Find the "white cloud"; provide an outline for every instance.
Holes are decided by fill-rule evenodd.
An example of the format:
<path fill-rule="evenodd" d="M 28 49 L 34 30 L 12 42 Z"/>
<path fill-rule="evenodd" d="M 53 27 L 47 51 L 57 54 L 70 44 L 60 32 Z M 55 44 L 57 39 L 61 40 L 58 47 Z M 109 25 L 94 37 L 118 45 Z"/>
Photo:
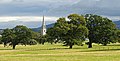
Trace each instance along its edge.
<path fill-rule="evenodd" d="M 12 17 L 8 16 L 10 17 L 0 17 L 0 22 L 4 22 L 15 21 L 22 21 L 26 22 L 33 21 L 42 21 L 42 18 L 44 17 L 32 16 L 12 16 L 14 17 L 10 16 Z M 58 18 L 59 17 L 45 17 L 45 21 L 56 21 Z"/>
<path fill-rule="evenodd" d="M 5 16 L 7 17 L 0 17 L 0 29 L 11 28 L 15 27 L 17 25 L 24 25 L 30 28 L 34 28 L 41 27 L 43 18 L 42 16 L 38 17 L 40 16 L 12 16 L 14 17 L 10 16 L 9 17 Z M 51 17 L 45 16 L 45 19 L 46 25 L 53 23 L 55 23 L 58 18 L 59 17 Z"/>
<path fill-rule="evenodd" d="M 112 19 L 110 20 L 116 21 L 120 20 L 120 16 L 107 16 L 107 18 Z"/>

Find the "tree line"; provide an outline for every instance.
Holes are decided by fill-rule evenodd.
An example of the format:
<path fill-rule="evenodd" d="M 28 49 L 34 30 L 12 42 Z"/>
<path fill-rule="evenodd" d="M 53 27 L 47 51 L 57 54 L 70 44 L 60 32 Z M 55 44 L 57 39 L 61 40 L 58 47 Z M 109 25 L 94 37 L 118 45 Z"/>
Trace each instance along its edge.
<path fill-rule="evenodd" d="M 56 38 L 57 40 L 55 41 L 63 41 L 66 46 L 70 46 L 71 49 L 73 45 L 81 45 L 84 40 L 85 42 L 86 37 L 87 38 L 90 40 L 85 44 L 88 44 L 88 48 L 92 48 L 92 43 L 94 43 L 101 44 L 105 46 L 110 43 L 120 42 L 120 30 L 117 29 L 115 24 L 110 19 L 102 17 L 102 16 L 92 14 L 80 15 L 76 14 L 72 14 L 67 17 L 69 19 L 67 20 L 64 18 L 59 18 L 55 24 L 54 27 L 50 28 L 49 28 L 47 33 L 50 37 L 54 38 L 54 42 Z"/>
<path fill-rule="evenodd" d="M 102 17 L 102 16 L 91 14 L 82 15 L 76 14 L 70 14 L 67 18 L 69 19 L 67 19 L 63 17 L 58 19 L 56 23 L 55 23 L 53 27 L 47 29 L 47 34 L 43 36 L 41 35 L 39 34 L 41 33 L 35 32 L 25 26 L 20 25 L 15 27 L 16 28 L 10 29 L 5 29 L 3 33 L 2 32 L 2 37 L 0 39 L 2 44 L 3 42 L 4 46 L 7 46 L 7 44 L 13 46 L 13 49 L 15 49 L 15 46 L 20 44 L 23 45 L 34 45 L 38 43 L 43 44 L 46 42 L 48 42 L 52 44 L 53 43 L 61 42 L 62 43 L 66 46 L 70 46 L 68 47 L 71 48 L 75 45 L 83 45 L 82 42 L 83 42 L 87 39 L 89 39 L 90 40 L 86 43 L 88 46 L 88 48 L 92 48 L 92 43 L 102 44 L 102 45 L 106 46 L 108 44 L 113 43 L 120 42 L 120 30 L 116 28 L 116 26 L 110 19 Z"/>

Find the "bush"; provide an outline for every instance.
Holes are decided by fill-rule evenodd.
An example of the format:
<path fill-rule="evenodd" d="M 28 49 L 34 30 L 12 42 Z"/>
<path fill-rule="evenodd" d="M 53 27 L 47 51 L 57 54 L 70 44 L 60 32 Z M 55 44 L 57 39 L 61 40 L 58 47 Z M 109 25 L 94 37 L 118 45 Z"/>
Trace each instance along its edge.
<path fill-rule="evenodd" d="M 33 39 L 31 39 L 28 43 L 28 45 L 36 45 L 37 43 L 37 41 Z"/>

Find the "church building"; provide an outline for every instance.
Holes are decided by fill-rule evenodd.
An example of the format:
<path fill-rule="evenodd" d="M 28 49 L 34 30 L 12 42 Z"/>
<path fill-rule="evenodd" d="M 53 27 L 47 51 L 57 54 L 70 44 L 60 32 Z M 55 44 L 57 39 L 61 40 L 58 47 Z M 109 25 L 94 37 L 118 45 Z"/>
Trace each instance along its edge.
<path fill-rule="evenodd" d="M 46 35 L 46 31 L 47 31 L 45 23 L 44 16 L 43 17 L 43 18 L 41 30 L 41 35 Z"/>

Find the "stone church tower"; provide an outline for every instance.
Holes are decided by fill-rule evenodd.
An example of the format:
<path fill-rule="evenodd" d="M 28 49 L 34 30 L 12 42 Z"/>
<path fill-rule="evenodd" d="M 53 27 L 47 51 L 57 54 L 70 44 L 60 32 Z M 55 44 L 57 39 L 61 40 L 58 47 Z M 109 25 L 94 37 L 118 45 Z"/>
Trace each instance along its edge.
<path fill-rule="evenodd" d="M 46 27 L 44 17 L 43 15 L 43 18 L 41 30 L 41 35 L 46 35 Z"/>

